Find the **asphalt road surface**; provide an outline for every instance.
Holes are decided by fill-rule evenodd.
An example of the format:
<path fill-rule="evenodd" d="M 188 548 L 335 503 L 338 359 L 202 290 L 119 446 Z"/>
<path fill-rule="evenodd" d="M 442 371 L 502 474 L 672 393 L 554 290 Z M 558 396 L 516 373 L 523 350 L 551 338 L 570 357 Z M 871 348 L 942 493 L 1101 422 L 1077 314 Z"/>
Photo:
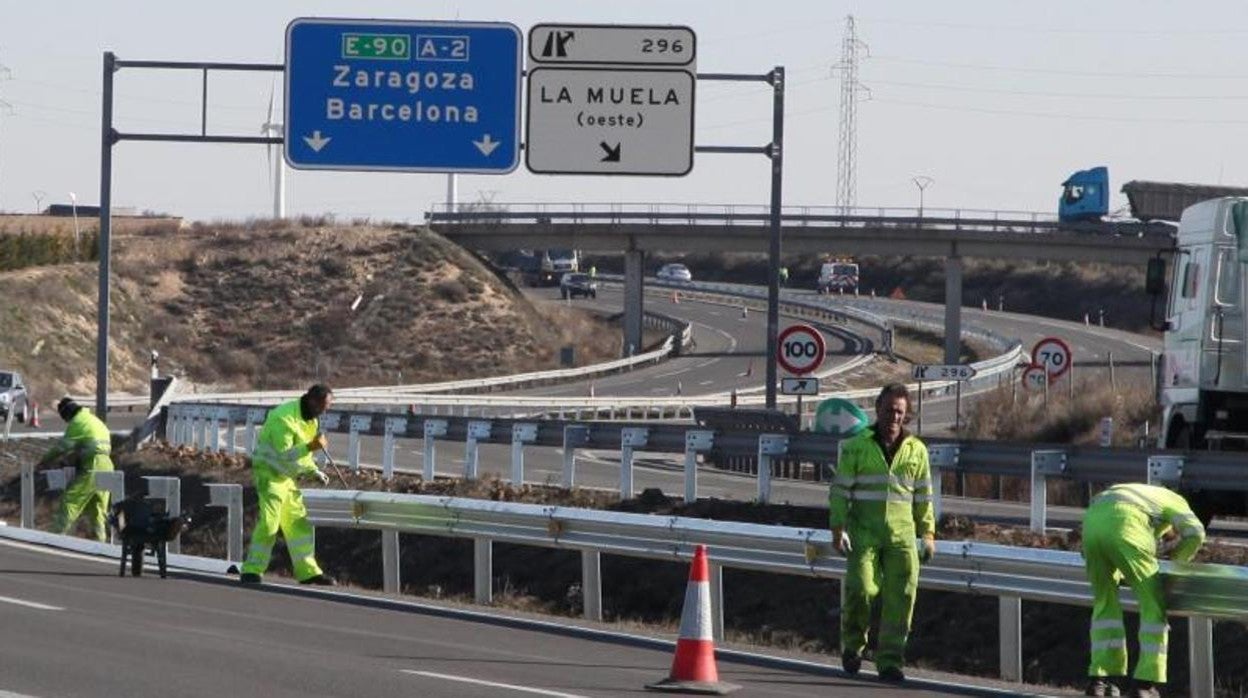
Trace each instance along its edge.
<path fill-rule="evenodd" d="M 543 631 L 531 625 L 493 623 L 481 613 L 476 621 L 459 614 L 421 610 L 414 605 L 363 603 L 346 595 L 306 594 L 283 586 L 240 587 L 231 581 L 206 576 L 117 578 L 113 561 L 66 556 L 12 543 L 0 543 L 0 665 L 0 697 L 31 698 L 70 696 L 124 696 L 128 698 L 252 696 L 310 698 L 325 696 L 437 696 L 458 697 L 513 696 L 599 697 L 644 694 L 644 685 L 666 677 L 672 662 L 671 649 L 573 635 L 551 624 Z M 718 662 L 721 680 L 741 685 L 741 696 L 937 696 L 986 694 L 990 690 L 914 677 L 902 688 L 882 685 L 865 674 L 853 680 L 830 669 L 829 658 L 805 670 L 775 662 L 760 665 L 721 657 Z"/>

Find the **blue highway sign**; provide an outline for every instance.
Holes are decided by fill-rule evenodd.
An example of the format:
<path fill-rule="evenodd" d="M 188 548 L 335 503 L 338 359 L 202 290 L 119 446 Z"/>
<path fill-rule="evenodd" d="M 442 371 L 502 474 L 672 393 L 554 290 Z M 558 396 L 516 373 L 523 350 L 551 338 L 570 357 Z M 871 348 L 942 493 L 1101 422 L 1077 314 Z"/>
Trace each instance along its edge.
<path fill-rule="evenodd" d="M 302 18 L 291 21 L 286 30 L 285 111 L 285 158 L 293 168 L 427 172 L 507 173 L 519 164 L 522 34 L 514 24 L 502 23 Z"/>

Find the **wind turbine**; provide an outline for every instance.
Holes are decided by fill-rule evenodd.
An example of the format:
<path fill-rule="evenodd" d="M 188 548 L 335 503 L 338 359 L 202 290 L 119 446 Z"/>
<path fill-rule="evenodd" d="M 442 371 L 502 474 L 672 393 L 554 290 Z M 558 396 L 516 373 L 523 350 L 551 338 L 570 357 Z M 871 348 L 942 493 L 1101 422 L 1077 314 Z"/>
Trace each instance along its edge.
<path fill-rule="evenodd" d="M 274 180 L 273 187 L 274 196 L 273 215 L 274 219 L 284 219 L 286 215 L 285 194 L 285 164 L 281 144 L 269 144 L 266 149 L 269 171 L 273 173 Z M 284 131 L 284 125 L 279 122 L 274 122 L 274 84 L 271 85 L 266 121 L 261 126 L 261 135 L 281 136 Z M 277 148 L 276 167 L 274 161 L 274 148 Z"/>

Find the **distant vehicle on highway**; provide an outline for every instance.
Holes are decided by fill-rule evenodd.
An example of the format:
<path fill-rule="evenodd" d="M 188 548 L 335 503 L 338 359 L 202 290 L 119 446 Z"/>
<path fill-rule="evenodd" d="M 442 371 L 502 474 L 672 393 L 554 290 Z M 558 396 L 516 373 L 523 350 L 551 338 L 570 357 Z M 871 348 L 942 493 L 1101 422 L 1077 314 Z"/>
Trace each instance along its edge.
<path fill-rule="evenodd" d="M 22 378 L 19 373 L 12 371 L 0 371 L 0 419 L 8 419 L 11 413 L 20 422 L 25 423 L 28 418 L 29 407 L 27 390 Z"/>
<path fill-rule="evenodd" d="M 565 299 L 574 298 L 578 296 L 596 298 L 597 283 L 586 273 L 565 273 L 560 280 L 561 297 Z"/>
<path fill-rule="evenodd" d="M 816 285 L 816 290 L 821 294 L 837 292 L 842 293 L 853 293 L 857 290 L 859 282 L 859 265 L 849 260 L 838 260 L 822 263 Z"/>
<path fill-rule="evenodd" d="M 678 282 L 692 282 L 692 276 L 686 265 L 678 263 L 669 263 L 660 268 L 656 274 L 656 278 L 660 280 Z"/>

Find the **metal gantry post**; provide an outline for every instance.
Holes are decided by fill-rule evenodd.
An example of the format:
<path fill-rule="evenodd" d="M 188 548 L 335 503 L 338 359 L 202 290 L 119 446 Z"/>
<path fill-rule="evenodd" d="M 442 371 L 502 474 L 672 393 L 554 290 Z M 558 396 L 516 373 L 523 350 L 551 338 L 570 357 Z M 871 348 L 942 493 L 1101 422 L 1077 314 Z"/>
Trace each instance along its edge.
<path fill-rule="evenodd" d="M 433 482 L 436 472 L 436 439 L 447 436 L 448 429 L 448 421 L 441 419 L 426 419 L 423 423 L 423 472 L 422 477 L 425 482 Z"/>
<path fill-rule="evenodd" d="M 524 481 L 524 457 L 523 448 L 525 443 L 532 443 L 536 441 L 537 435 L 537 424 L 533 423 L 513 423 L 512 436 L 511 471 L 511 481 L 514 486 L 521 486 Z"/>
<path fill-rule="evenodd" d="M 789 439 L 788 435 L 774 434 L 763 434 L 758 437 L 758 462 L 757 501 L 762 504 L 768 503 L 770 497 L 772 460 L 774 456 L 784 455 L 787 451 Z"/>
<path fill-rule="evenodd" d="M 648 428 L 638 427 L 630 427 L 621 429 L 620 472 L 620 493 L 621 499 L 631 499 L 634 493 L 633 466 L 634 449 L 643 447 L 647 444 L 649 432 Z"/>
<path fill-rule="evenodd" d="M 405 433 L 407 428 L 407 419 L 403 417 L 388 417 L 385 421 L 385 427 L 383 443 L 383 452 L 382 463 L 383 479 L 387 481 L 392 480 L 394 476 L 396 443 L 396 434 Z"/>
<path fill-rule="evenodd" d="M 1064 473 L 1066 462 L 1066 452 L 1058 450 L 1038 450 L 1031 453 L 1030 531 L 1038 533 L 1044 533 L 1046 527 L 1047 517 L 1047 496 L 1046 477 L 1051 475 L 1055 476 Z"/>
<path fill-rule="evenodd" d="M 479 441 L 490 438 L 492 424 L 487 421 L 469 421 L 467 427 L 467 432 L 465 460 L 465 471 L 464 478 L 469 479 L 476 479 L 478 475 L 478 463 Z"/>
<path fill-rule="evenodd" d="M 686 440 L 684 471 L 684 496 L 686 504 L 697 502 L 697 462 L 698 452 L 712 449 L 714 440 L 714 431 L 708 430 L 690 430 L 685 432 Z"/>

